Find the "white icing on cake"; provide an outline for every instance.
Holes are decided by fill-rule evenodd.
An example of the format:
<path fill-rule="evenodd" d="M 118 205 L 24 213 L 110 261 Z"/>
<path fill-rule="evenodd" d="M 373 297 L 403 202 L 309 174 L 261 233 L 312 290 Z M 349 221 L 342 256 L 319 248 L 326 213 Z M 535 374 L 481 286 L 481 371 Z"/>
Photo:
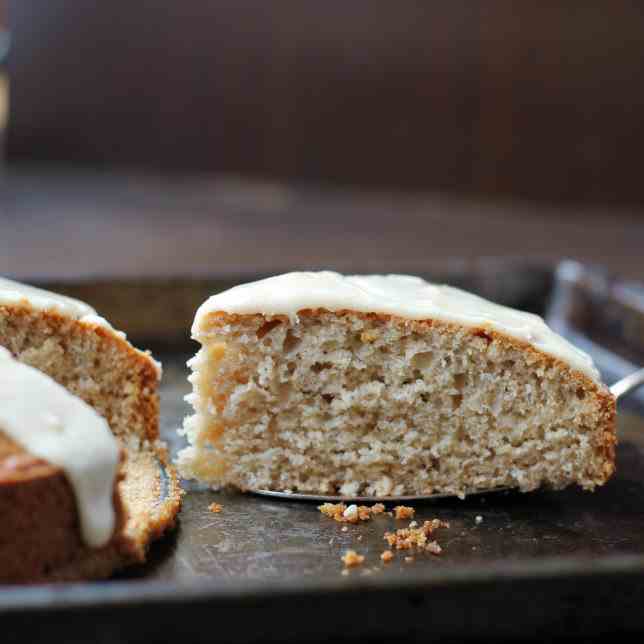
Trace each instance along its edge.
<path fill-rule="evenodd" d="M 0 304 L 27 304 L 37 310 L 54 311 L 71 318 L 88 322 L 108 328 L 112 328 L 106 320 L 98 315 L 92 307 L 81 301 L 65 296 L 53 293 L 31 286 L 0 277 Z"/>
<path fill-rule="evenodd" d="M 14 359 L 6 349 L 0 347 L 0 430 L 26 449 L 29 453 L 45 460 L 63 470 L 75 494 L 83 540 L 90 547 L 102 547 L 110 540 L 114 530 L 116 517 L 113 502 L 114 487 L 119 461 L 119 446 L 107 423 L 94 409 L 43 373 Z"/>
<path fill-rule="evenodd" d="M 26 305 L 40 311 L 53 311 L 78 321 L 89 326 L 102 327 L 127 342 L 125 333 L 115 330 L 106 319 L 100 316 L 91 306 L 79 300 L 51 292 L 11 280 L 0 277 L 0 304 L 19 305 Z M 162 373 L 162 366 L 147 353 L 135 349 L 153 363 L 160 380 Z"/>
<path fill-rule="evenodd" d="M 551 330 L 539 316 L 496 304 L 475 295 L 453 287 L 429 283 L 417 277 L 404 275 L 344 276 L 334 272 L 293 272 L 238 286 L 211 297 L 198 309 L 192 329 L 193 337 L 198 335 L 209 313 L 287 315 L 294 321 L 299 311 L 306 309 L 346 310 L 390 314 L 409 319 L 433 319 L 461 324 L 475 328 L 490 329 L 528 343 L 535 348 L 568 364 L 572 369 L 580 371 L 597 383 L 601 382 L 599 373 L 588 355 Z"/>

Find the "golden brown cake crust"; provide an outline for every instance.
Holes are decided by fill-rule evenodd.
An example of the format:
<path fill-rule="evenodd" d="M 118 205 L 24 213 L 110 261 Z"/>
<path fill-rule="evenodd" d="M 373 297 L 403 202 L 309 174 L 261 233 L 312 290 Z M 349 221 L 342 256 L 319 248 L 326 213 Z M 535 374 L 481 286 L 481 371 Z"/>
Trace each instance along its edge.
<path fill-rule="evenodd" d="M 32 582 L 48 580 L 58 569 L 68 566 L 90 551 L 83 543 L 80 537 L 77 509 L 73 491 L 62 470 L 32 455 L 0 431 L 0 538 L 0 583 Z M 116 525 L 110 545 L 94 552 L 99 556 L 121 542 L 127 516 L 116 485 L 113 496 L 116 513 Z"/>
<path fill-rule="evenodd" d="M 153 450 L 140 450 L 135 454 L 135 458 L 128 457 L 122 467 L 123 479 L 119 485 L 120 498 L 127 516 L 127 520 L 122 529 L 108 547 L 100 550 L 82 550 L 77 558 L 68 564 L 52 571 L 48 578 L 40 581 L 74 581 L 93 578 L 104 578 L 110 576 L 113 572 L 129 565 L 144 562 L 150 545 L 155 540 L 174 527 L 180 506 L 183 493 L 174 469 L 170 466 L 166 466 L 167 479 L 165 483 L 161 475 L 159 453 Z"/>
<path fill-rule="evenodd" d="M 102 578 L 127 565 L 144 561 L 149 545 L 174 525 L 180 504 L 182 493 L 174 468 L 168 465 L 163 451 L 141 450 L 122 462 L 114 495 L 117 523 L 112 540 L 104 548 L 92 549 L 85 546 L 80 537 L 76 504 L 71 486 L 60 469 L 30 454 L 0 432 L 0 566 L 0 583 L 31 583 Z M 168 477 L 162 481 L 160 465 L 164 466 Z"/>

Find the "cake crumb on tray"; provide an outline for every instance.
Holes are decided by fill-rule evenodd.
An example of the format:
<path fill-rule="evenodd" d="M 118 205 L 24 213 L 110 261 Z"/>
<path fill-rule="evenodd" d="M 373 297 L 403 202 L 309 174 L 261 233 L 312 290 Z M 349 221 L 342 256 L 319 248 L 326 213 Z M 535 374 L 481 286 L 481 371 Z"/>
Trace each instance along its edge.
<path fill-rule="evenodd" d="M 341 558 L 346 568 L 354 567 L 361 565 L 364 561 L 365 557 L 359 554 L 354 550 L 347 550 Z"/>
<path fill-rule="evenodd" d="M 370 507 L 363 505 L 352 504 L 348 506 L 343 503 L 325 503 L 317 507 L 322 514 L 342 523 L 350 523 L 354 524 L 363 521 L 367 521 L 376 515 L 381 514 L 385 511 L 385 507 L 382 503 L 377 503 Z"/>
<path fill-rule="evenodd" d="M 421 527 L 411 527 L 398 529 L 394 532 L 386 532 L 384 538 L 387 542 L 389 546 L 398 550 L 408 550 L 414 548 L 418 548 L 437 555 L 443 551 L 436 541 L 430 541 L 429 538 L 438 528 L 449 528 L 449 523 L 436 519 L 429 521 L 425 521 Z"/>
<path fill-rule="evenodd" d="M 403 505 L 394 507 L 394 516 L 396 520 L 405 519 L 410 519 L 414 517 L 415 513 L 415 509 L 411 507 L 407 506 L 401 506 Z"/>

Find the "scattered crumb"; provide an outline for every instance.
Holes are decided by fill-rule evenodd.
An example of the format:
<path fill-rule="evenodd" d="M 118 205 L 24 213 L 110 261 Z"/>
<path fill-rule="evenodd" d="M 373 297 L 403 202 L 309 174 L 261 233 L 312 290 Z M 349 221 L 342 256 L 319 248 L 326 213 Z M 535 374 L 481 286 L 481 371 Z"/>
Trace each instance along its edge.
<path fill-rule="evenodd" d="M 343 513 L 343 518 L 350 522 L 356 522 L 358 519 L 358 505 L 352 504 L 345 509 Z"/>
<path fill-rule="evenodd" d="M 323 514 L 333 519 L 338 522 L 345 523 L 357 523 L 360 521 L 368 521 L 374 516 L 385 512 L 385 506 L 380 503 L 375 504 L 371 507 L 353 504 L 347 506 L 343 503 L 331 504 L 333 503 L 325 503 L 317 508 Z"/>
<path fill-rule="evenodd" d="M 341 573 L 343 576 L 347 576 L 349 574 L 349 570 L 346 568 L 344 569 L 343 569 Z"/>
<path fill-rule="evenodd" d="M 475 523 L 478 525 L 482 523 L 483 523 L 483 518 L 481 515 L 477 515 L 475 518 Z"/>
<path fill-rule="evenodd" d="M 341 558 L 346 568 L 358 566 L 362 564 L 365 558 L 363 555 L 359 555 L 356 551 L 352 550 L 347 550 L 345 554 Z"/>
<path fill-rule="evenodd" d="M 414 508 L 407 506 L 395 506 L 394 511 L 395 519 L 399 520 L 400 519 L 409 519 L 414 517 L 415 513 Z"/>
<path fill-rule="evenodd" d="M 438 556 L 442 553 L 442 549 L 440 545 L 435 541 L 432 541 L 427 544 L 426 549 L 430 553 Z"/>
<path fill-rule="evenodd" d="M 370 569 L 366 569 L 361 572 L 362 577 L 363 576 L 367 576 L 372 574 L 372 570 Z"/>
<path fill-rule="evenodd" d="M 208 507 L 209 510 L 213 513 L 221 513 L 223 509 L 223 506 L 218 503 L 212 502 Z"/>
<path fill-rule="evenodd" d="M 429 551 L 433 554 L 440 554 L 436 550 L 441 548 L 435 541 L 430 542 L 428 538 L 439 528 L 449 528 L 449 523 L 436 519 L 429 521 L 425 521 L 421 527 L 411 527 L 399 529 L 394 532 L 386 532 L 384 538 L 390 546 L 399 550 L 408 550 L 415 547 L 420 549 Z M 430 543 L 434 544 L 430 548 Z"/>
<path fill-rule="evenodd" d="M 329 545 L 332 545 L 333 543 L 335 538 L 333 536 L 329 541 Z"/>
<path fill-rule="evenodd" d="M 345 520 L 343 515 L 346 509 L 345 504 L 341 503 L 335 504 L 329 503 L 325 503 L 319 506 L 318 505 L 318 510 L 323 514 L 337 521 L 341 522 Z"/>
<path fill-rule="evenodd" d="M 434 519 L 430 521 L 424 521 L 420 527 L 417 520 L 412 520 L 407 528 L 402 528 L 392 532 L 385 532 L 384 538 L 392 549 L 401 550 L 410 550 L 414 548 L 438 555 L 442 554 L 442 549 L 438 542 L 430 539 L 434 532 L 440 528 L 449 528 L 449 523 L 438 519 Z M 369 520 L 378 514 L 386 514 L 398 520 L 405 519 L 412 519 L 415 514 L 414 508 L 407 506 L 396 506 L 392 512 L 387 512 L 383 503 L 377 503 L 370 507 L 353 504 L 347 505 L 343 503 L 325 503 L 318 507 L 321 513 L 340 523 L 356 523 Z M 365 557 L 352 550 L 347 550 L 341 558 L 346 568 L 358 566 L 364 562 Z M 390 548 L 381 553 L 380 558 L 385 563 L 392 561 L 394 556 Z M 478 514 L 475 518 L 476 523 L 480 524 L 484 519 Z M 404 561 L 409 562 L 413 561 L 414 557 L 408 556 Z M 349 527 L 345 525 L 340 529 L 346 533 Z M 357 541 L 363 541 L 363 535 L 357 535 Z M 334 543 L 332 538 L 328 544 Z"/>

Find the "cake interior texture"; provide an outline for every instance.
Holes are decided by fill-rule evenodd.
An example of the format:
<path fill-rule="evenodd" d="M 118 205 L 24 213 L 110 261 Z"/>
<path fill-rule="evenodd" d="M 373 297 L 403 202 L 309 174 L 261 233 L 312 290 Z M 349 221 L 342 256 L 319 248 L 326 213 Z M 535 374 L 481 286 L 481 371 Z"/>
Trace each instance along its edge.
<path fill-rule="evenodd" d="M 462 495 L 482 489 L 508 485 L 526 491 L 545 485 L 558 489 L 575 482 L 588 490 L 604 483 L 614 471 L 615 405 L 610 392 L 564 363 L 500 333 L 432 320 L 415 321 L 394 316 L 343 311 L 304 310 L 292 321 L 288 316 L 240 315 L 212 312 L 195 337 L 203 346 L 191 362 L 193 393 L 187 398 L 196 411 L 183 425 L 190 445 L 178 455 L 180 474 L 215 485 L 231 484 L 243 489 L 265 489 L 323 494 L 388 496 L 439 493 Z"/>
<path fill-rule="evenodd" d="M 27 306 L 0 307 L 0 346 L 5 346 L 18 360 L 43 372 L 90 405 L 107 421 L 114 434 L 130 446 L 158 438 L 158 420 L 157 374 L 151 361 L 134 349 L 110 329 L 89 328 L 72 319 L 54 312 L 36 311 Z"/>

